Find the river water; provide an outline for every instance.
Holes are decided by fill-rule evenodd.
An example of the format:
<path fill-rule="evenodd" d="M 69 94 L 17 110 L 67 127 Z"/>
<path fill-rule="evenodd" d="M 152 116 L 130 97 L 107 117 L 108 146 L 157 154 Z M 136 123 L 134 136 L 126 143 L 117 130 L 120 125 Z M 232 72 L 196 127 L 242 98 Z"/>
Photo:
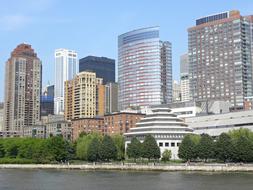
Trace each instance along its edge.
<path fill-rule="evenodd" d="M 138 172 L 116 171 L 92 171 L 70 170 L 30 170 L 0 169 L 0 190 L 253 190 L 253 173 L 216 173 L 194 172 Z"/>

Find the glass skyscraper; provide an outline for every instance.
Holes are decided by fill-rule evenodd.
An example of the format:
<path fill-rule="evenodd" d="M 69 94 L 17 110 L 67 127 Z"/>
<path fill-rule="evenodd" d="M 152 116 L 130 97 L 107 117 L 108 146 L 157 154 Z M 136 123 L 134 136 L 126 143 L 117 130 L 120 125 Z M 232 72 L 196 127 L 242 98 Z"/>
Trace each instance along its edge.
<path fill-rule="evenodd" d="M 73 79 L 73 78 L 78 72 L 78 59 L 77 54 L 76 52 L 72 50 L 62 49 L 59 49 L 55 50 L 55 86 L 54 91 L 55 89 L 54 98 L 54 113 L 57 114 L 63 114 L 64 112 L 64 83 L 65 81 Z"/>
<path fill-rule="evenodd" d="M 157 104 L 165 104 L 172 101 L 172 77 L 171 42 L 161 42 L 159 36 L 159 27 L 150 27 L 131 31 L 121 35 L 118 38 L 118 64 L 119 102 L 119 109 L 122 110 L 131 107 L 144 107 Z"/>
<path fill-rule="evenodd" d="M 105 57 L 89 56 L 88 56 L 79 60 L 79 72 L 86 71 L 91 72 L 95 72 L 97 77 L 103 79 L 103 83 L 105 84 L 111 82 L 115 82 L 115 61 L 116 60 Z"/>

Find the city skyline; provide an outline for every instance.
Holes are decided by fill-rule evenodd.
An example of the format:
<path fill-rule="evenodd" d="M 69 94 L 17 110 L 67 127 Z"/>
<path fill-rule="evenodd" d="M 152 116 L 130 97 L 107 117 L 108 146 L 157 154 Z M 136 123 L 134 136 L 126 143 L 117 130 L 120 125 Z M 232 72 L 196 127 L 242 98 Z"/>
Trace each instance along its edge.
<path fill-rule="evenodd" d="M 115 59 L 117 64 L 117 35 L 139 28 L 157 25 L 161 27 L 161 39 L 169 39 L 173 45 L 172 50 L 173 78 L 179 81 L 179 63 L 180 55 L 187 51 L 187 29 L 192 26 L 197 18 L 216 13 L 236 9 L 241 11 L 242 15 L 248 15 L 252 14 L 251 6 L 253 2 L 250 1 L 227 3 L 229 1 L 209 1 L 204 4 L 209 8 L 203 9 L 196 7 L 202 1 L 184 2 L 183 4 L 179 2 L 175 3 L 168 2 L 156 3 L 152 1 L 147 1 L 145 5 L 145 11 L 142 7 L 142 2 L 133 2 L 119 3 L 115 1 L 103 2 L 99 4 L 95 2 L 79 1 L 74 4 L 65 2 L 58 10 L 57 7 L 59 1 L 55 0 L 51 1 L 47 0 L 34 2 L 27 0 L 21 3 L 17 1 L 13 1 L 11 9 L 9 3 L 0 2 L 0 22 L 1 26 L 0 33 L 0 45 L 1 55 L 0 60 L 1 64 L 0 71 L 3 75 L 0 75 L 0 86 L 3 90 L 4 82 L 4 65 L 10 54 L 11 50 L 24 41 L 33 46 L 42 62 L 43 68 L 43 87 L 49 82 L 54 85 L 54 50 L 60 48 L 75 49 L 81 58 L 90 55 L 109 57 Z M 80 9 L 86 5 L 90 7 L 86 12 Z M 71 14 L 66 14 L 66 8 L 72 8 Z M 4 92 L 0 93 L 0 101 L 3 101 Z M 95 9 L 100 14 L 92 14 Z M 72 25 L 76 25 L 77 29 L 73 30 Z M 103 23 L 108 23 L 108 27 Z M 87 28 L 87 24 L 91 26 Z M 112 23 L 109 22 L 113 19 Z"/>

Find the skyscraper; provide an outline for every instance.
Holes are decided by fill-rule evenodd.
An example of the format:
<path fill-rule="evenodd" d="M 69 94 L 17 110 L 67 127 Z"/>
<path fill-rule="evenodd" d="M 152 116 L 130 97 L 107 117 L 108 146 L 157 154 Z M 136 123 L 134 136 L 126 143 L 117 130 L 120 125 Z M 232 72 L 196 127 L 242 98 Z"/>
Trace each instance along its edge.
<path fill-rule="evenodd" d="M 191 99 L 190 96 L 190 91 L 189 74 L 189 68 L 188 53 L 181 55 L 180 58 L 180 80 L 181 96 L 181 100 L 182 102 L 189 101 Z"/>
<path fill-rule="evenodd" d="M 104 107 L 101 108 L 101 103 L 103 107 L 104 105 L 104 99 L 103 97 L 102 103 L 98 102 L 96 102 L 100 100 L 101 96 L 97 97 L 99 96 L 101 92 L 104 96 L 104 92 L 100 85 L 102 84 L 102 79 L 98 78 L 96 78 L 96 74 L 93 72 L 80 72 L 71 80 L 65 81 L 65 110 L 64 114 L 66 120 L 70 120 L 82 118 L 90 118 L 95 117 L 97 113 L 99 114 L 104 111 Z"/>
<path fill-rule="evenodd" d="M 180 83 L 178 81 L 174 80 L 173 81 L 173 85 L 172 90 L 173 88 L 172 93 L 173 91 L 172 96 L 172 101 L 175 102 L 180 102 L 181 100 L 181 92 Z"/>
<path fill-rule="evenodd" d="M 24 44 L 24 43 L 17 46 L 11 54 L 11 56 L 6 63 L 5 84 L 5 91 L 4 130 L 8 131 L 16 132 L 22 135 L 23 127 L 33 125 L 40 120 L 40 105 L 41 83 L 41 79 L 42 65 L 40 60 L 37 55 L 29 44 Z"/>
<path fill-rule="evenodd" d="M 242 109 L 244 97 L 252 96 L 253 83 L 252 76 L 253 30 L 253 16 L 241 16 L 239 11 L 230 11 L 204 17 L 196 20 L 196 25 L 188 29 L 188 45 L 190 77 L 190 89 L 194 99 L 202 101 L 217 100 L 229 101 L 234 109 Z"/>
<path fill-rule="evenodd" d="M 159 27 L 150 27 L 131 31 L 121 35 L 118 38 L 118 70 L 119 96 L 119 109 L 122 110 L 131 107 L 144 107 L 156 104 L 165 104 L 172 101 L 172 77 L 171 42 L 162 42 L 159 37 Z"/>
<path fill-rule="evenodd" d="M 88 56 L 79 60 L 79 71 L 82 72 L 82 71 L 95 72 L 97 77 L 103 79 L 103 83 L 105 84 L 109 82 L 115 82 L 115 60 L 113 59 L 108 58 L 104 57 Z"/>
<path fill-rule="evenodd" d="M 64 110 L 64 83 L 65 81 L 73 79 L 73 78 L 78 72 L 78 61 L 77 54 L 76 52 L 72 50 L 62 49 L 59 49 L 55 50 L 55 86 L 54 91 L 55 89 L 54 98 L 54 113 L 57 114 L 63 114 Z"/>
<path fill-rule="evenodd" d="M 118 110 L 118 84 L 116 83 L 107 83 L 105 86 L 105 113 L 107 114 L 111 113 L 119 111 Z"/>
<path fill-rule="evenodd" d="M 40 115 L 43 116 L 53 115 L 54 113 L 54 85 L 47 85 L 43 92 L 41 96 L 41 103 L 40 101 L 41 108 Z"/>

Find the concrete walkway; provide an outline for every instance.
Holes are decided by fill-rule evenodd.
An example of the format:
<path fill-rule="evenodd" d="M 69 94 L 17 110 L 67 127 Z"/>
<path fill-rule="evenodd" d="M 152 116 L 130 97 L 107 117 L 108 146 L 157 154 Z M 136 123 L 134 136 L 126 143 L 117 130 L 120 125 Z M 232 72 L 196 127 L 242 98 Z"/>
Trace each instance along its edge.
<path fill-rule="evenodd" d="M 253 172 L 253 165 L 251 164 L 245 164 L 241 165 L 237 164 L 196 164 L 192 165 L 180 164 L 170 164 L 172 165 L 160 164 L 155 165 L 153 164 L 146 165 L 132 164 L 109 164 L 111 163 L 104 164 L 98 163 L 100 164 L 73 164 L 69 165 L 65 164 L 0 164 L 0 169 L 67 169 L 90 170 L 126 170 L 149 171 L 197 171 L 220 172 L 233 172 L 242 171 Z"/>

